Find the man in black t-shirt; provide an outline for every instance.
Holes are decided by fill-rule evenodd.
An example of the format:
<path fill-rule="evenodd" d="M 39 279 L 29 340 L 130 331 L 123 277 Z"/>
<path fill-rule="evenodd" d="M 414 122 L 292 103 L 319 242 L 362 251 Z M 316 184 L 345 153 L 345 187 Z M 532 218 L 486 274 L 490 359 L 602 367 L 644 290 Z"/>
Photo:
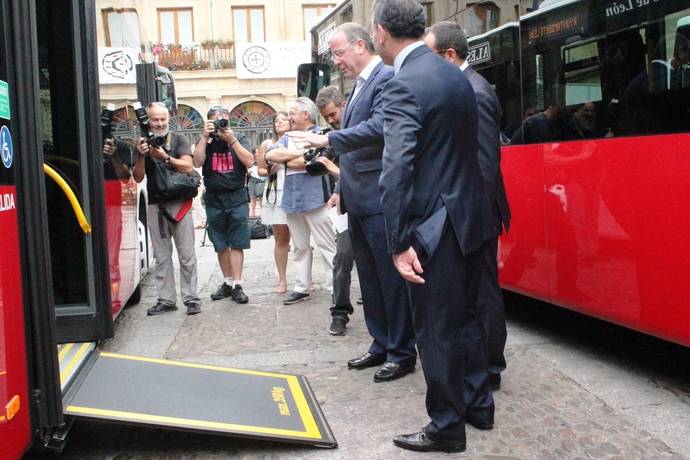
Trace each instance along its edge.
<path fill-rule="evenodd" d="M 186 137 L 178 133 L 169 132 L 169 114 L 165 104 L 158 102 L 154 102 L 146 106 L 152 132 L 156 136 L 166 137 L 165 146 L 159 147 L 149 146 L 145 138 L 140 138 L 137 143 L 139 157 L 134 165 L 133 178 L 139 183 L 147 176 L 148 208 L 148 222 L 154 254 L 156 260 L 155 279 L 158 295 L 157 304 L 147 310 L 147 315 L 156 315 L 176 310 L 176 291 L 172 259 L 172 245 L 171 240 L 175 240 L 180 266 L 180 291 L 183 302 L 187 307 L 187 315 L 200 313 L 200 300 L 197 295 L 197 276 L 196 257 L 194 249 L 194 227 L 191 212 L 192 198 L 166 199 L 160 196 L 155 174 L 156 168 L 171 167 L 183 173 L 191 173 L 193 169 L 190 145 Z"/>
<path fill-rule="evenodd" d="M 201 132 L 201 138 L 195 147 L 193 164 L 196 168 L 201 166 L 206 190 L 204 197 L 207 217 L 207 226 L 209 237 L 214 246 L 223 275 L 225 280 L 211 296 L 212 301 L 230 297 L 237 303 L 247 303 L 248 299 L 240 284 L 244 259 L 243 250 L 250 248 L 250 237 L 248 195 L 246 185 L 247 169 L 253 165 L 254 160 L 249 142 L 244 135 L 232 131 L 229 127 L 216 126 L 215 120 L 228 120 L 229 114 L 228 110 L 220 106 L 213 106 L 206 115 L 208 119 Z"/>

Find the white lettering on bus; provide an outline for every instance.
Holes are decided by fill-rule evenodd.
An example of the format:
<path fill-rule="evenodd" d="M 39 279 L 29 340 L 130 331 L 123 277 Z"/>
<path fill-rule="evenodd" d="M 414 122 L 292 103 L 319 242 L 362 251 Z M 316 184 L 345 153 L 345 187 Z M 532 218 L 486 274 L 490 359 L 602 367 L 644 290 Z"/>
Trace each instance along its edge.
<path fill-rule="evenodd" d="M 626 0 L 628 1 L 616 2 L 606 8 L 606 18 L 611 17 L 619 15 L 635 9 L 641 8 L 650 4 L 651 3 L 656 3 L 660 0 Z"/>
<path fill-rule="evenodd" d="M 16 208 L 15 206 L 15 202 L 14 195 L 12 194 L 3 194 L 0 198 L 0 212 L 11 210 Z"/>

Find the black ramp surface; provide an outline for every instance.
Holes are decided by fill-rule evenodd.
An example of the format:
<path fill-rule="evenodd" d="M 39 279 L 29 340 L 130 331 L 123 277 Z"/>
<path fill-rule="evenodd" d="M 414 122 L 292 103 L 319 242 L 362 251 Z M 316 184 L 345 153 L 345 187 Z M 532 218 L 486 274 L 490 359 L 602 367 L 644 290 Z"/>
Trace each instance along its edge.
<path fill-rule="evenodd" d="M 71 396 L 65 407 L 65 414 L 90 418 L 112 420 L 149 425 L 167 426 L 198 431 L 216 432 L 308 443 L 318 445 L 335 446 L 335 441 L 305 380 L 301 376 L 243 370 L 107 353 L 100 353 L 85 379 Z"/>

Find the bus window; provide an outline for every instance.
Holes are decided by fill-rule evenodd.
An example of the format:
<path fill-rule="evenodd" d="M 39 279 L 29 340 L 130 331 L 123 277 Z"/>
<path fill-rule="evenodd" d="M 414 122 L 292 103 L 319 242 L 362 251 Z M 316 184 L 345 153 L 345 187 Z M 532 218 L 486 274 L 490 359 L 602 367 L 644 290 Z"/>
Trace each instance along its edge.
<path fill-rule="evenodd" d="M 600 7 L 592 3 L 589 9 L 570 10 L 572 4 L 527 18 L 522 25 L 522 48 L 523 110 L 534 107 L 540 112 L 526 119 L 511 140 L 511 144 L 535 143 L 605 137 L 615 137 L 682 132 L 690 130 L 690 8 L 674 12 L 650 21 L 638 19 L 660 13 L 659 7 L 652 4 L 636 16 L 608 18 Z"/>
<path fill-rule="evenodd" d="M 565 104 L 568 106 L 589 102 L 602 101 L 601 89 L 600 70 L 598 61 L 597 42 L 591 42 L 586 44 L 563 48 L 563 57 L 565 88 Z"/>

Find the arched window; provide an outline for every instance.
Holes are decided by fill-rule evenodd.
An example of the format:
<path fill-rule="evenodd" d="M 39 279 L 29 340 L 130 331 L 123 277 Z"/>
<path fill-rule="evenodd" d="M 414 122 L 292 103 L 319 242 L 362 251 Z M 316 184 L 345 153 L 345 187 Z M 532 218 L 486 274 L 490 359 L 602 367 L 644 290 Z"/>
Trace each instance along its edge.
<path fill-rule="evenodd" d="M 230 113 L 230 126 L 234 131 L 241 132 L 249 138 L 252 148 L 258 147 L 262 141 L 272 136 L 272 127 L 271 122 L 276 112 L 268 105 L 259 101 L 249 101 L 241 104 L 232 109 Z"/>
<path fill-rule="evenodd" d="M 179 103 L 177 110 L 170 110 L 170 118 L 169 125 L 171 131 L 180 133 L 186 136 L 189 140 L 192 146 L 198 142 L 201 130 L 204 125 L 204 119 L 200 113 L 195 109 L 188 105 Z"/>
<path fill-rule="evenodd" d="M 131 105 L 127 105 L 114 111 L 112 123 L 112 133 L 115 138 L 121 140 L 136 140 L 141 136 L 139 127 L 133 107 Z"/>

